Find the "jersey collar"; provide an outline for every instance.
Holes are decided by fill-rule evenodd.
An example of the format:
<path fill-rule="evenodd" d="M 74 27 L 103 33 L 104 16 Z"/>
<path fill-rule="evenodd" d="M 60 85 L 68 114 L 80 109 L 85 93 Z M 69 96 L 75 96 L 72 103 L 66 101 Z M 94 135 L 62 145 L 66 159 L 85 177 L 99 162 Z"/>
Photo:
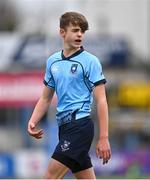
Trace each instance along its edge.
<path fill-rule="evenodd" d="M 77 51 L 71 55 L 67 57 L 64 56 L 63 51 L 62 49 L 61 56 L 63 60 L 68 60 L 78 55 L 84 51 L 84 49 L 82 45 L 80 49 L 80 50 Z"/>

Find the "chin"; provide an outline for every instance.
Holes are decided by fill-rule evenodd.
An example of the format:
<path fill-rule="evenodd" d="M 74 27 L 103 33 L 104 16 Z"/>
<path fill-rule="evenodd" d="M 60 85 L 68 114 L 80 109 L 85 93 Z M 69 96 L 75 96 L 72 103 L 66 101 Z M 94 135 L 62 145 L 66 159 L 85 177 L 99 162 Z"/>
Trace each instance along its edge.
<path fill-rule="evenodd" d="M 81 43 L 80 45 L 74 45 L 74 48 L 80 48 L 81 47 Z"/>

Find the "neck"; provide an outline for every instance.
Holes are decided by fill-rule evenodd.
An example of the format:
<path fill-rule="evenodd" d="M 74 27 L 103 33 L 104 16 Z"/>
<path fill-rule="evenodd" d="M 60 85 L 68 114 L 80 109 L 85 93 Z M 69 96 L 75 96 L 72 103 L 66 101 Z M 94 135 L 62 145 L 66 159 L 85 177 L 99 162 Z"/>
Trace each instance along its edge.
<path fill-rule="evenodd" d="M 75 48 L 67 47 L 64 46 L 63 53 L 65 57 L 67 57 L 71 55 L 81 49 L 80 48 L 80 47 Z"/>

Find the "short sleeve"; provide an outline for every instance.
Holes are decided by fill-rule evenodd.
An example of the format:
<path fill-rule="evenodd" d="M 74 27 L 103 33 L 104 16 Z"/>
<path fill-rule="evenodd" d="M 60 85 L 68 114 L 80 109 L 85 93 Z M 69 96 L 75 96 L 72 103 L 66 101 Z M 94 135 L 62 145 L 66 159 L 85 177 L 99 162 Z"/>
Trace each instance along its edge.
<path fill-rule="evenodd" d="M 100 84 L 105 84 L 106 82 L 106 81 L 105 77 L 103 73 L 101 64 L 98 58 L 97 59 L 96 57 L 92 59 L 90 65 L 89 63 L 88 73 L 87 71 L 88 77 L 87 75 L 88 79 L 88 83 L 91 88 Z"/>
<path fill-rule="evenodd" d="M 51 66 L 50 59 L 48 59 L 46 64 L 46 68 L 45 75 L 43 83 L 44 81 L 44 83 L 47 87 L 55 89 L 55 83 L 53 77 L 51 73 L 51 68 L 50 70 Z"/>

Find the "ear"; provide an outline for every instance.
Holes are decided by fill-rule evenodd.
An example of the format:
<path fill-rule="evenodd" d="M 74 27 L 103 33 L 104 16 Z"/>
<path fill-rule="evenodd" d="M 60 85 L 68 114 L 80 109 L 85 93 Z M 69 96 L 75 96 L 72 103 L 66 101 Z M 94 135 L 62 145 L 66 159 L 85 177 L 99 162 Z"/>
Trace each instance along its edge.
<path fill-rule="evenodd" d="M 61 28 L 60 28 L 59 32 L 61 37 L 64 38 L 65 34 L 65 30 Z"/>

